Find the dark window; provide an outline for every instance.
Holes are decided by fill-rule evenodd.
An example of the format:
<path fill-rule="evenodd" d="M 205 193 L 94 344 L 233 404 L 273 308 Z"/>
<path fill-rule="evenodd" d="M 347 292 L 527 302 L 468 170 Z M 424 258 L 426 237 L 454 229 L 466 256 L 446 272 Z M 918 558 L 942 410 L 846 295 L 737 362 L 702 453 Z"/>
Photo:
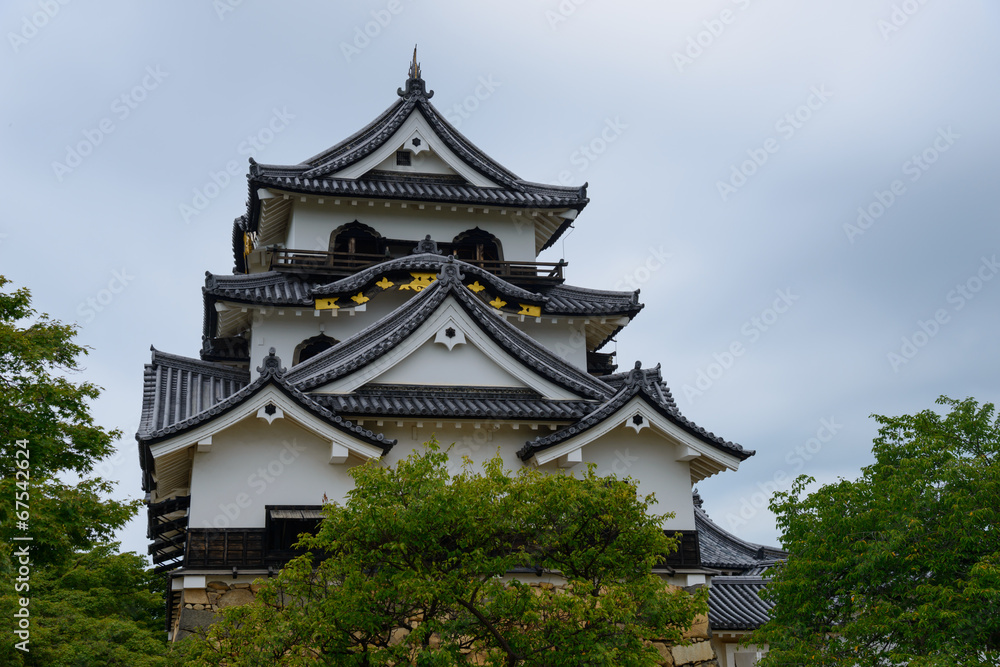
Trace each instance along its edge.
<path fill-rule="evenodd" d="M 337 229 L 331 234 L 329 248 L 331 252 L 338 253 L 376 255 L 382 252 L 380 245 L 382 241 L 381 235 L 372 228 L 355 220 Z"/>
<path fill-rule="evenodd" d="M 456 255 L 460 259 L 468 261 L 501 261 L 503 257 L 500 241 L 493 235 L 477 227 L 456 236 L 452 244 Z"/>
<path fill-rule="evenodd" d="M 296 347 L 293 357 L 293 365 L 301 363 L 336 345 L 339 341 L 323 334 L 305 340 Z"/>
<path fill-rule="evenodd" d="M 411 153 L 408 151 L 396 151 L 396 162 L 397 166 L 411 166 Z"/>
<path fill-rule="evenodd" d="M 266 558 L 270 560 L 288 558 L 292 557 L 297 550 L 293 549 L 293 545 L 299 540 L 299 535 L 305 533 L 316 535 L 321 518 L 321 506 L 267 506 L 267 516 L 265 530 L 265 544 Z"/>

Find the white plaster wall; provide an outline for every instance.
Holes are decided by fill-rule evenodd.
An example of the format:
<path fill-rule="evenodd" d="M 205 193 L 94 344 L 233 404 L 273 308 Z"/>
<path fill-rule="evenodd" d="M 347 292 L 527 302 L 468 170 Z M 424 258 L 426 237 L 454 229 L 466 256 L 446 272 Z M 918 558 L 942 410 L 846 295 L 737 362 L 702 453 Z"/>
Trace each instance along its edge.
<path fill-rule="evenodd" d="M 583 449 L 583 463 L 563 472 L 586 469 L 586 462 L 594 462 L 599 475 L 615 474 L 621 478 L 628 476 L 635 480 L 642 495 L 654 493 L 658 501 L 651 510 L 655 514 L 676 513 L 675 518 L 666 521 L 663 527 L 678 530 L 695 530 L 689 463 L 676 461 L 676 449 L 669 442 L 645 430 L 639 434 L 623 426 Z M 389 464 L 393 464 L 435 436 L 442 446 L 453 446 L 450 453 L 453 469 L 459 471 L 463 455 L 474 461 L 477 470 L 481 470 L 481 464 L 499 452 L 508 468 L 516 470 L 525 465 L 516 454 L 529 440 L 552 433 L 547 425 L 540 425 L 538 430 L 532 430 L 529 424 L 523 424 L 516 430 L 508 423 L 483 421 L 479 423 L 467 422 L 425 420 L 421 429 L 409 424 L 399 428 L 387 417 L 379 428 L 374 420 L 370 418 L 365 420 L 365 427 L 376 429 L 397 440 L 397 444 L 384 460 Z M 547 472 L 558 473 L 561 469 L 553 462 L 542 467 Z"/>
<path fill-rule="evenodd" d="M 285 419 L 276 420 L 270 425 L 254 416 L 249 418 L 213 436 L 210 453 L 194 453 L 191 486 L 191 503 L 189 524 L 191 528 L 224 527 L 261 528 L 265 526 L 265 505 L 284 504 L 321 505 L 324 492 L 331 499 L 343 498 L 354 483 L 347 471 L 362 460 L 351 457 L 346 464 L 334 465 L 329 464 L 331 445 Z"/>
<path fill-rule="evenodd" d="M 190 527 L 264 527 L 266 505 L 320 505 L 324 494 L 331 500 L 342 500 L 353 485 L 348 469 L 363 462 L 353 456 L 343 465 L 330 465 L 330 445 L 286 419 L 277 420 L 271 425 L 253 416 L 214 436 L 210 453 L 194 453 L 191 492 Z M 663 524 L 666 529 L 694 530 L 689 464 L 676 461 L 673 445 L 645 430 L 638 435 L 624 427 L 583 448 L 584 461 L 596 463 L 598 473 L 632 477 L 643 494 L 655 493 L 658 500 L 652 511 L 661 514 L 671 511 L 677 515 Z M 377 417 L 360 420 L 366 428 L 374 429 L 399 442 L 381 461 L 386 465 L 393 465 L 433 437 L 450 450 L 453 471 L 460 471 L 462 456 L 468 456 L 481 471 L 481 464 L 499 452 L 508 468 L 514 471 L 525 465 L 515 454 L 530 439 L 553 432 L 544 423 L 536 430 L 523 423 L 516 430 L 511 423 L 424 420 L 419 428 L 410 420 L 400 427 L 392 417 L 383 418 L 383 426 L 377 426 Z M 561 470 L 553 463 L 542 468 L 555 474 Z M 584 462 L 575 469 L 586 470 Z"/>
<path fill-rule="evenodd" d="M 534 318 L 526 317 L 523 322 L 513 318 L 507 321 L 530 336 L 565 361 L 585 371 L 587 367 L 586 350 L 586 340 L 583 322 L 577 322 L 570 326 L 565 320 L 553 324 L 550 319 L 542 318 L 542 322 L 535 322 Z"/>
<path fill-rule="evenodd" d="M 295 203 L 291 218 L 286 246 L 293 249 L 310 250 L 327 250 L 331 232 L 338 227 L 354 220 L 373 228 L 385 237 L 417 241 L 429 234 L 435 241 L 449 242 L 461 232 L 478 227 L 496 236 L 501 241 L 505 261 L 535 261 L 534 221 L 528 216 L 500 215 L 499 211 L 484 214 L 481 207 L 474 207 L 477 213 L 468 213 L 468 207 L 456 206 L 457 211 L 451 212 L 452 205 L 442 204 L 439 211 L 434 204 L 428 204 L 421 210 L 417 204 L 408 204 L 404 210 L 394 201 L 387 208 L 384 201 L 340 198 L 341 205 L 334 204 L 337 198 L 329 197 L 322 205 L 313 200 Z"/>

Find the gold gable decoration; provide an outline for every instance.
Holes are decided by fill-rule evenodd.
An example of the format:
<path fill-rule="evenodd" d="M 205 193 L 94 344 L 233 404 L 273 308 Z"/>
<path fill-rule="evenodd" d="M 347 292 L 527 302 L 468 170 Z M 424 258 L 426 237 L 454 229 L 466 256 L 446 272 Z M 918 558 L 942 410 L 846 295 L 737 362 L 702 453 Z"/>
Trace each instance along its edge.
<path fill-rule="evenodd" d="M 400 285 L 399 290 L 411 290 L 416 292 L 420 292 L 431 284 L 436 278 L 436 273 L 419 273 L 411 272 L 410 274 L 414 279 L 412 282 Z"/>
<path fill-rule="evenodd" d="M 541 317 L 541 310 L 540 306 L 534 306 L 523 304 L 518 304 L 520 307 L 519 315 L 526 315 L 536 317 Z"/>
<path fill-rule="evenodd" d="M 338 298 L 327 298 L 323 299 L 315 299 L 315 310 L 326 310 L 339 309 L 341 306 L 337 305 Z"/>

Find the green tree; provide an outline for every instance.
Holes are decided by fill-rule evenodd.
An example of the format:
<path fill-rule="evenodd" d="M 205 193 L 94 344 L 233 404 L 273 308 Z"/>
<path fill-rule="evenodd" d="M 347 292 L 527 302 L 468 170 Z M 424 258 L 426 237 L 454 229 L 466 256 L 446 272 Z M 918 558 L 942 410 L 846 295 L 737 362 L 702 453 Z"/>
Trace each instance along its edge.
<path fill-rule="evenodd" d="M 95 425 L 89 407 L 101 389 L 88 382 L 75 383 L 67 377 L 80 371 L 77 359 L 88 351 L 72 341 L 77 330 L 32 310 L 29 290 L 22 288 L 9 293 L 0 291 L 0 573 L 0 612 L 5 640 L 0 645 L 0 664 L 53 667 L 103 665 L 150 667 L 167 663 L 163 617 L 162 582 L 147 571 L 145 559 L 135 554 L 117 554 L 107 540 L 137 512 L 140 502 L 108 499 L 113 484 L 93 475 L 95 464 L 113 452 L 113 442 L 120 434 Z M 10 282 L 0 275 L 0 289 Z"/>
<path fill-rule="evenodd" d="M 931 410 L 900 417 L 874 416 L 881 427 L 873 449 L 876 460 L 857 481 L 841 480 L 803 496 L 809 478 L 799 478 L 789 492 L 776 494 L 771 504 L 783 534 L 782 543 L 792 556 L 778 569 L 766 594 L 776 602 L 770 621 L 753 635 L 752 642 L 770 644 L 771 650 L 763 664 L 860 665 L 1000 665 L 1000 419 L 994 418 L 994 405 L 941 397 L 937 403 L 951 407 L 946 417 Z"/>
<path fill-rule="evenodd" d="M 101 388 L 87 382 L 73 383 L 68 376 L 81 371 L 76 360 L 88 350 L 74 343 L 75 326 L 55 321 L 31 308 L 30 292 L 24 287 L 10 293 L 0 292 L 0 475 L 0 572 L 9 572 L 12 537 L 28 533 L 32 537 L 31 554 L 35 566 L 62 562 L 78 549 L 87 549 L 100 542 L 107 542 L 135 513 L 141 503 L 110 500 L 105 497 L 113 488 L 108 481 L 90 476 L 96 463 L 114 452 L 113 443 L 121 434 L 117 430 L 108 431 L 95 424 L 90 412 L 90 402 L 98 397 Z M 18 522 L 18 512 L 28 511 L 27 532 Z M 28 507 L 16 505 L 17 493 Z M 0 288 L 11 282 L 0 275 Z"/>
<path fill-rule="evenodd" d="M 20 639 L 5 628 L 6 639 L 0 646 L 0 664 L 30 667 L 161 667 L 167 665 L 164 625 L 163 579 L 150 573 L 143 558 L 133 553 L 115 553 L 115 544 L 76 554 L 68 563 L 34 569 L 29 578 L 30 590 L 17 594 L 30 596 L 30 639 L 27 653 L 14 646 Z M 0 599 L 0 616 L 9 624 L 20 606 L 13 595 L 2 595 Z"/>
<path fill-rule="evenodd" d="M 573 666 L 594 665 L 638 666 L 656 664 L 659 656 L 648 640 L 678 642 L 697 614 L 707 612 L 705 596 L 669 587 L 650 570 L 677 544 L 660 529 L 666 515 L 650 515 L 651 497 L 640 497 L 630 481 L 598 477 L 592 468 L 579 477 L 522 469 L 515 474 L 505 469 L 499 456 L 486 463 L 482 473 L 472 473 L 469 460 L 460 474 L 448 474 L 448 456 L 433 443 L 390 468 L 370 463 L 352 469 L 355 485 L 344 505 L 329 504 L 318 534 L 300 542 L 312 552 L 294 560 L 262 589 L 254 604 L 223 609 L 223 619 L 212 627 L 193 664 L 260 665 L 455 665 L 460 664 Z"/>

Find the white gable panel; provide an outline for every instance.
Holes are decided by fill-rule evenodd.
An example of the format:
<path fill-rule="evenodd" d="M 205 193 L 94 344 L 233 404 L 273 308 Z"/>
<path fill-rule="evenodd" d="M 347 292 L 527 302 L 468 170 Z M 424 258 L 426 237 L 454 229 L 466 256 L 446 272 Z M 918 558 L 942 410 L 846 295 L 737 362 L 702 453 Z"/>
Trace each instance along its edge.
<path fill-rule="evenodd" d="M 535 454 L 534 459 L 538 465 L 545 465 L 604 438 L 615 438 L 626 443 L 629 437 L 651 436 L 660 441 L 664 451 L 669 453 L 675 460 L 688 466 L 690 473 L 688 486 L 725 470 L 738 470 L 740 461 L 736 456 L 722 451 L 708 444 L 677 426 L 652 409 L 641 398 L 633 398 L 609 418 L 589 429 L 555 446 Z M 635 416 L 641 416 L 639 425 L 632 421 Z M 589 460 L 586 448 L 583 454 L 583 461 Z"/>
<path fill-rule="evenodd" d="M 490 387 L 527 388 L 526 384 L 507 372 L 481 351 L 469 343 L 456 345 L 449 351 L 445 344 L 428 340 L 403 360 L 382 374 L 373 378 L 372 382 L 380 384 L 481 386 Z"/>
<path fill-rule="evenodd" d="M 405 147 L 411 150 L 411 164 L 407 166 L 397 164 L 396 153 L 392 154 L 374 168 L 380 171 L 386 171 L 404 173 L 447 175 L 454 176 L 458 173 L 432 151 L 413 152 L 411 144 Z"/>
<path fill-rule="evenodd" d="M 575 400 L 579 396 L 534 372 L 492 340 L 450 295 L 408 338 L 382 356 L 355 372 L 315 389 L 310 393 L 349 393 L 368 383 L 385 381 L 376 378 L 385 377 L 388 372 L 427 344 L 441 347 L 442 351 L 452 354 L 466 347 L 473 347 L 480 357 L 474 357 L 468 351 L 465 358 L 476 359 L 476 368 L 491 377 L 500 378 L 511 376 L 521 384 L 499 384 L 491 386 L 514 386 L 531 388 L 546 398 L 558 400 Z M 460 366 L 449 362 L 449 368 L 458 370 L 448 376 L 445 385 L 481 385 L 476 376 Z M 434 343 L 435 337 L 450 326 L 465 338 L 465 344 L 456 345 L 449 353 L 445 343 Z M 411 378 L 406 384 L 438 384 L 423 376 L 414 375 L 419 365 L 406 364 L 395 378 Z M 419 358 L 421 365 L 433 355 L 440 355 L 435 351 Z M 489 362 L 495 368 L 486 370 L 484 362 Z"/>
<path fill-rule="evenodd" d="M 420 148 L 425 147 L 447 165 L 473 185 L 481 187 L 499 187 L 499 185 L 481 174 L 455 155 L 438 136 L 418 111 L 414 111 L 396 132 L 380 148 L 356 163 L 333 174 L 337 178 L 355 179 L 377 167 L 405 146 L 411 151 L 414 147 L 412 142 L 414 138 L 420 139 Z"/>

